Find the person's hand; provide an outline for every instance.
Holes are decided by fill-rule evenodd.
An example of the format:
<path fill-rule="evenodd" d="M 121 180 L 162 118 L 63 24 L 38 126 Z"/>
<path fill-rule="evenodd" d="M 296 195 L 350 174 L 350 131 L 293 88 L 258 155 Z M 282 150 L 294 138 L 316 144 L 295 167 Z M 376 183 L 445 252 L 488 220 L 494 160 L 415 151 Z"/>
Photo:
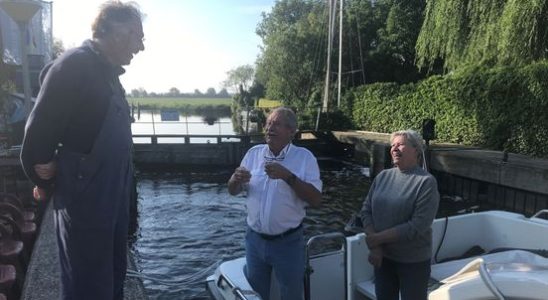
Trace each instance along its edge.
<path fill-rule="evenodd" d="M 366 242 L 369 249 L 371 249 L 379 247 L 380 245 L 378 237 L 376 234 L 373 233 L 371 234 L 366 235 Z"/>
<path fill-rule="evenodd" d="M 34 165 L 34 170 L 40 179 L 47 180 L 48 180 L 54 177 L 56 173 L 56 163 L 55 161 L 51 161 L 45 164 L 38 164 Z"/>
<path fill-rule="evenodd" d="M 233 173 L 232 177 L 235 182 L 239 184 L 244 184 L 249 182 L 251 177 L 251 173 L 244 167 L 240 167 L 236 168 L 234 173 Z"/>
<path fill-rule="evenodd" d="M 381 247 L 371 248 L 368 258 L 368 262 L 376 268 L 380 268 L 382 264 L 383 256 L 383 252 Z"/>
<path fill-rule="evenodd" d="M 38 201 L 42 201 L 47 199 L 47 191 L 44 189 L 37 186 L 35 186 L 33 190 L 33 197 Z"/>
<path fill-rule="evenodd" d="M 269 178 L 274 179 L 279 179 L 286 180 L 290 175 L 291 177 L 291 172 L 281 164 L 274 162 L 269 162 L 265 163 L 265 172 Z"/>

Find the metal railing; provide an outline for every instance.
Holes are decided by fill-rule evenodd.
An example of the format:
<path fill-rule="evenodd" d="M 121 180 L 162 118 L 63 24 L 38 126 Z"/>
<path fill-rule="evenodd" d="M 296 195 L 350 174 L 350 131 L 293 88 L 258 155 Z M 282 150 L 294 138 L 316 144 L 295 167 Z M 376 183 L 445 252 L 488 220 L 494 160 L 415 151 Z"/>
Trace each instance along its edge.
<path fill-rule="evenodd" d="M 341 251 L 343 255 L 344 275 L 344 289 L 345 295 L 343 299 L 347 299 L 347 290 L 346 288 L 348 283 L 346 267 L 347 265 L 347 241 L 345 235 L 339 232 L 332 232 L 318 235 L 311 237 L 308 241 L 305 248 L 305 255 L 306 265 L 304 287 L 305 300 L 314 300 L 311 297 L 311 275 L 314 271 L 311 265 L 311 257 L 310 252 L 311 246 L 319 241 L 329 241 L 340 240 L 342 245 Z"/>
<path fill-rule="evenodd" d="M 259 295 L 255 291 L 251 290 L 243 290 L 239 287 L 235 285 L 232 281 L 222 274 L 220 274 L 218 279 L 216 283 L 217 287 L 222 288 L 223 284 L 223 282 L 230 288 L 234 296 L 241 300 L 252 300 L 261 299 Z"/>
<path fill-rule="evenodd" d="M 159 144 L 159 139 L 169 139 L 173 140 L 176 139 L 180 141 L 176 144 L 212 143 L 213 142 L 219 144 L 223 143 L 240 142 L 249 143 L 251 137 L 244 135 L 232 135 L 190 134 L 133 134 L 133 138 L 148 139 L 148 144 L 152 144 L 154 145 Z M 192 142 L 197 139 L 201 139 L 201 142 Z"/>
<path fill-rule="evenodd" d="M 206 125 L 209 127 L 217 125 L 218 127 L 218 133 L 222 135 L 222 126 L 220 125 L 227 124 L 232 124 L 232 122 L 224 121 L 215 121 L 211 124 L 207 122 L 201 121 L 190 121 L 163 121 L 159 122 L 151 121 L 137 121 L 131 124 L 134 125 L 149 125 L 153 134 L 157 133 L 157 126 L 167 127 L 184 126 L 186 134 L 190 134 L 189 124 L 199 124 Z"/>

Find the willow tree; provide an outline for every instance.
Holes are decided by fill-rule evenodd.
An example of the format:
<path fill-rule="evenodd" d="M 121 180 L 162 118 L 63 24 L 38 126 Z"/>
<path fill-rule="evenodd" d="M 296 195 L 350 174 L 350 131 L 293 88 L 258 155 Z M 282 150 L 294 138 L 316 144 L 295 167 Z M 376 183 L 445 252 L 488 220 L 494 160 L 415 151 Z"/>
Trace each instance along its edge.
<path fill-rule="evenodd" d="M 489 66 L 526 64 L 538 60 L 548 58 L 548 0 L 428 0 L 425 12 L 425 18 L 416 45 L 417 65 L 422 68 L 426 67 L 431 69 L 436 61 L 443 60 L 445 69 L 449 71 L 454 70 L 466 65 L 477 64 L 484 64 Z"/>

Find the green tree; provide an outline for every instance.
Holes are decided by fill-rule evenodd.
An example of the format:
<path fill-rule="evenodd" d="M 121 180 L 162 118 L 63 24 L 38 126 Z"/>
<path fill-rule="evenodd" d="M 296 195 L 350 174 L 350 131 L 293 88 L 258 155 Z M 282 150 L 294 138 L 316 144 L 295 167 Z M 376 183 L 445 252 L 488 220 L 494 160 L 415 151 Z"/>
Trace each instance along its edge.
<path fill-rule="evenodd" d="M 171 97 L 176 97 L 180 96 L 180 90 L 178 88 L 174 87 L 173 87 L 169 89 L 168 95 Z"/>
<path fill-rule="evenodd" d="M 367 1 L 351 1 L 345 2 L 345 9 L 343 29 L 343 57 L 342 61 L 345 65 L 343 70 L 348 70 L 349 75 L 343 83 L 347 83 L 346 87 L 358 86 L 365 83 L 389 80 L 386 74 L 386 63 L 379 60 L 379 56 L 390 57 L 390 53 L 386 55 L 379 53 L 378 47 L 381 42 L 379 33 L 385 26 L 387 17 L 393 1 L 391 0 Z M 337 43 L 339 43 L 337 36 Z"/>
<path fill-rule="evenodd" d="M 53 39 L 52 52 L 52 60 L 55 59 L 61 55 L 66 50 L 62 41 L 62 40 L 59 39 L 54 37 Z"/>
<path fill-rule="evenodd" d="M 226 88 L 224 88 L 220 90 L 217 95 L 218 97 L 222 97 L 223 98 L 228 97 L 230 96 Z"/>
<path fill-rule="evenodd" d="M 215 89 L 211 87 L 207 89 L 205 94 L 207 95 L 205 96 L 211 97 L 215 97 L 217 94 Z"/>
<path fill-rule="evenodd" d="M 226 80 L 223 83 L 223 87 L 230 89 L 235 92 L 238 91 L 240 86 L 246 91 L 248 90 L 250 86 L 253 81 L 255 70 L 252 65 L 243 65 L 228 71 Z"/>
<path fill-rule="evenodd" d="M 136 98 L 141 97 L 147 97 L 148 95 L 147 91 L 143 88 L 141 87 L 137 89 L 132 89 L 130 93 L 131 96 Z M 152 95 L 153 94 L 149 95 L 152 96 Z"/>
<path fill-rule="evenodd" d="M 372 50 L 369 58 L 371 67 L 369 82 L 391 82 L 404 83 L 413 82 L 424 78 L 424 74 L 420 74 L 418 69 L 415 64 L 415 46 L 423 21 L 423 12 L 426 4 L 424 0 L 394 0 L 383 8 L 384 12 L 388 8 L 388 13 L 385 20 L 385 26 L 381 27 L 377 32 L 378 36 L 378 46 Z"/>
<path fill-rule="evenodd" d="M 138 88 L 139 93 L 139 97 L 147 97 L 148 95 L 147 91 L 142 87 Z"/>
<path fill-rule="evenodd" d="M 0 56 L 0 132 L 8 130 L 7 121 L 7 116 L 4 115 L 6 107 L 6 103 L 9 93 L 15 91 L 15 86 L 13 82 L 9 80 L 11 74 L 15 74 L 15 70 L 14 66 L 8 65 L 4 63 Z"/>
<path fill-rule="evenodd" d="M 255 80 L 249 90 L 249 93 L 253 100 L 253 101 L 257 101 L 259 99 L 264 97 L 265 95 L 265 88 L 260 82 L 256 81 Z"/>
<path fill-rule="evenodd" d="M 260 56 L 257 62 L 257 80 L 266 87 L 266 94 L 269 99 L 281 99 L 284 103 L 300 107 L 304 106 L 314 82 L 322 79 L 322 72 L 326 41 L 325 37 L 327 30 L 327 19 L 324 1 L 281 0 L 277 1 L 271 12 L 263 15 L 263 19 L 259 24 L 256 31 L 263 43 Z"/>
<path fill-rule="evenodd" d="M 270 13 L 264 15 L 257 28 L 257 33 L 263 41 L 263 47 L 257 62 L 257 70 L 256 79 L 266 87 L 266 97 L 273 99 L 280 99 L 287 104 L 300 108 L 316 106 L 320 104 L 324 88 L 327 56 L 328 6 L 325 1 L 297 0 L 282 0 L 277 2 Z M 415 44 L 423 19 L 422 15 L 425 5 L 425 0 L 354 0 L 344 2 L 343 22 L 343 40 L 339 41 L 338 31 L 334 36 L 331 70 L 337 71 L 338 49 L 342 43 L 342 90 L 368 83 L 383 81 L 410 82 L 424 77 L 414 65 L 415 57 Z M 335 91 L 335 78 L 331 79 L 332 84 L 329 88 Z"/>
<path fill-rule="evenodd" d="M 431 69 L 437 60 L 442 60 L 446 71 L 452 71 L 470 65 L 482 64 L 488 66 L 521 65 L 548 58 L 548 0 L 531 0 L 527 1 L 509 0 L 459 1 L 450 1 L 428 1 L 425 12 L 425 19 L 416 45 L 417 53 L 417 64 L 421 67 Z"/>

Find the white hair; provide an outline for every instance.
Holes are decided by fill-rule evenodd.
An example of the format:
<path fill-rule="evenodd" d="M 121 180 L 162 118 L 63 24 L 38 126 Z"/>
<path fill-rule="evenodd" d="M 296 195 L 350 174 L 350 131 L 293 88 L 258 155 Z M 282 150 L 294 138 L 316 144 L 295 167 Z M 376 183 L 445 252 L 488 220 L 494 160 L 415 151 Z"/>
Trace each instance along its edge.
<path fill-rule="evenodd" d="M 394 139 L 398 136 L 403 136 L 408 143 L 417 150 L 418 156 L 418 160 L 419 164 L 422 164 L 423 170 L 427 170 L 425 154 L 425 149 L 426 147 L 422 137 L 419 133 L 413 130 L 407 129 L 409 130 L 404 130 L 393 132 L 390 137 L 390 143 L 392 144 Z"/>

